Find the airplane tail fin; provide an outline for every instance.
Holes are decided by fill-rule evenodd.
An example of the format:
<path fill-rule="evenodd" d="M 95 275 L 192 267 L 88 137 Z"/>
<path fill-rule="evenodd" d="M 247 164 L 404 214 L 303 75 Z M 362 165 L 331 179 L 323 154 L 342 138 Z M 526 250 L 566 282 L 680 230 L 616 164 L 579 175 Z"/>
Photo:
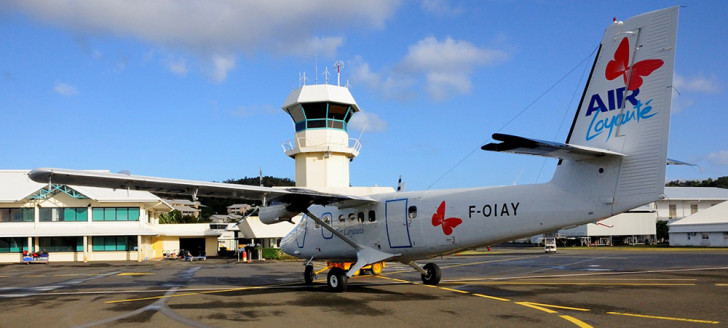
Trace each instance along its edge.
<path fill-rule="evenodd" d="M 614 214 L 657 200 L 664 192 L 665 169 L 666 165 L 677 23 L 678 7 L 672 7 L 643 14 L 624 21 L 616 21 L 607 27 L 595 62 L 566 142 L 569 146 L 590 148 L 616 153 L 620 156 L 606 153 L 602 158 L 583 160 L 566 159 L 561 161 L 552 182 L 570 190 L 575 190 L 598 196 L 606 202 L 611 202 Z M 597 187 L 602 190 L 584 190 Z"/>

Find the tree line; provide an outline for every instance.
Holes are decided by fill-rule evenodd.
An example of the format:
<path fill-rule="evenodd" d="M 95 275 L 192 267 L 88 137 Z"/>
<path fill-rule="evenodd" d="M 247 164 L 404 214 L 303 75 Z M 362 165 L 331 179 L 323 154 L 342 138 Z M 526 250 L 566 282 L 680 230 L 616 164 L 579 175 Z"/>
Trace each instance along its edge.
<path fill-rule="evenodd" d="M 728 188 L 728 176 L 723 176 L 725 177 L 720 177 L 714 180 L 711 178 L 704 180 L 676 180 L 668 182 L 665 186 L 672 187 L 707 187 Z"/>

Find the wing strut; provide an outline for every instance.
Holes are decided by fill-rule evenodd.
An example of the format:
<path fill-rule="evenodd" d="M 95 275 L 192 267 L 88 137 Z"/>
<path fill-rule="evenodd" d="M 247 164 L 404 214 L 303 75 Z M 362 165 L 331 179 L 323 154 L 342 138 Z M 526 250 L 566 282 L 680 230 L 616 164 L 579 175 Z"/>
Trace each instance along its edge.
<path fill-rule="evenodd" d="M 348 277 L 352 277 L 357 271 L 366 265 L 386 260 L 401 254 L 392 254 L 383 252 L 367 246 L 360 245 L 342 234 L 331 226 L 312 213 L 308 209 L 302 210 L 302 212 L 326 229 L 328 230 L 355 249 L 357 253 L 357 262 L 351 266 L 347 274 Z"/>

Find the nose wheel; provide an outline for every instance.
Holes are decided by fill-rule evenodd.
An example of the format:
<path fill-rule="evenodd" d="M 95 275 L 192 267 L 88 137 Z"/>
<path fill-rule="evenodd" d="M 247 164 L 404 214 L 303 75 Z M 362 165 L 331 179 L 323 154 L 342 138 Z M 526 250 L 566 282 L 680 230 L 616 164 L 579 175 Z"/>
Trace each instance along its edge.
<path fill-rule="evenodd" d="M 313 265 L 308 265 L 305 267 L 304 274 L 304 280 L 305 284 L 309 285 L 312 284 L 316 277 L 316 273 L 314 269 Z"/>

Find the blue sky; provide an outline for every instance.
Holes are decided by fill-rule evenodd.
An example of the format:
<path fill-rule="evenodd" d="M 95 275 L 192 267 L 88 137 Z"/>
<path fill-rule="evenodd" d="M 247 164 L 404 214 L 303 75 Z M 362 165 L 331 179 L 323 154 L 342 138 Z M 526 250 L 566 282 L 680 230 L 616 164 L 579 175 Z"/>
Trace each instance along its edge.
<path fill-rule="evenodd" d="M 612 18 L 625 19 L 644 12 L 682 4 L 679 20 L 675 86 L 668 157 L 701 165 L 701 170 L 689 167 L 668 167 L 666 179 L 702 179 L 728 175 L 727 82 L 728 24 L 720 13 L 728 11 L 728 1 L 353 1 L 89 1 L 10 1 L 0 3 L 0 143 L 3 154 L 0 169 L 62 168 L 128 170 L 134 174 L 211 181 L 257 175 L 261 166 L 265 175 L 294 178 L 294 161 L 285 156 L 280 143 L 293 139 L 293 122 L 280 108 L 289 92 L 299 86 L 299 73 L 306 72 L 310 84 L 314 82 L 318 55 L 318 83 L 323 83 L 323 71 L 337 60 L 346 62 L 342 75 L 363 112 L 358 114 L 350 129 L 350 137 L 361 137 L 362 151 L 350 165 L 352 186 L 395 186 L 399 174 L 406 180 L 408 190 L 536 183 L 550 180 L 556 162 L 550 159 L 479 151 L 494 131 L 564 142 L 593 59 L 589 57 Z M 565 76 L 549 93 L 542 94 Z"/>

